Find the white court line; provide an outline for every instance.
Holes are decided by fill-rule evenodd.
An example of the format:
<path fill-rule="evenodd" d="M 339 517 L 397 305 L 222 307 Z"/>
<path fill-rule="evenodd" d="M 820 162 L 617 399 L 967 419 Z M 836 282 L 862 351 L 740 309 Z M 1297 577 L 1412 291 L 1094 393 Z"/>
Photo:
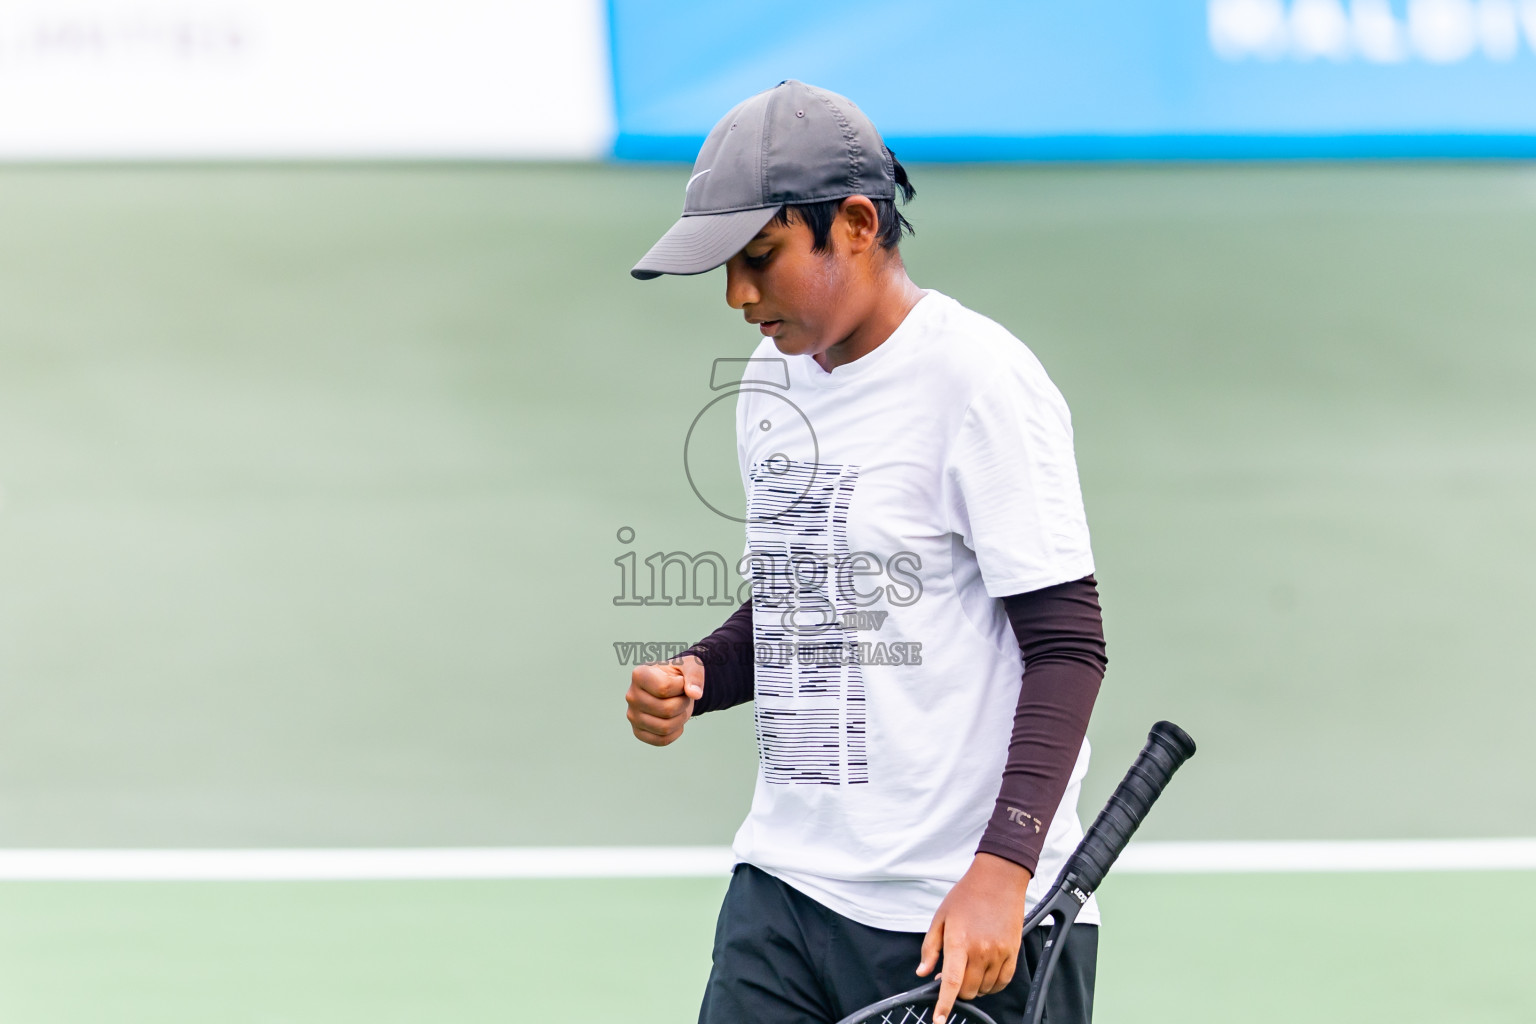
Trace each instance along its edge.
<path fill-rule="evenodd" d="M 0 849 L 0 881 L 298 881 L 723 877 L 734 862 L 727 847 L 511 847 L 507 848 L 198 849 Z M 1133 842 L 1113 867 L 1116 874 L 1168 874 L 1536 870 L 1536 838 L 1440 840 L 1219 842 Z"/>
<path fill-rule="evenodd" d="M 1117 873 L 1157 874 L 1455 871 L 1536 869 L 1536 838 L 1433 840 L 1132 842 L 1112 869 Z"/>
<path fill-rule="evenodd" d="M 35 880 L 142 880 L 193 881 L 540 879 L 592 878 L 724 877 L 734 861 L 728 847 L 512 847 L 502 848 L 192 849 L 183 850 L 151 849 L 20 849 L 0 850 L 0 881 Z"/>

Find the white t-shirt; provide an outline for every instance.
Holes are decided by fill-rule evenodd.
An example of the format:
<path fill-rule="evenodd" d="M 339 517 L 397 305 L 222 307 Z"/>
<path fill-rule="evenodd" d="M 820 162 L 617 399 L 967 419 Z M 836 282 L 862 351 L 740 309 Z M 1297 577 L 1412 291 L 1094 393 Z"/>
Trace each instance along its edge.
<path fill-rule="evenodd" d="M 759 768 L 751 810 L 734 838 L 733 853 L 848 918 L 888 930 L 926 931 L 942 899 L 968 868 L 998 796 L 1023 669 L 1021 654 L 1000 598 L 1082 578 L 1094 571 L 1066 404 L 1034 355 L 1004 327 L 929 289 L 890 337 L 867 355 L 827 372 L 809 355 L 783 356 L 766 337 L 749 362 L 737 404 L 738 453 L 748 502 L 743 572 L 752 580 Z M 1075 808 L 1090 754 L 1085 740 L 1027 895 L 1031 907 L 1045 894 L 1083 833 Z M 1097 904 L 1090 900 L 1078 920 L 1097 924 Z"/>

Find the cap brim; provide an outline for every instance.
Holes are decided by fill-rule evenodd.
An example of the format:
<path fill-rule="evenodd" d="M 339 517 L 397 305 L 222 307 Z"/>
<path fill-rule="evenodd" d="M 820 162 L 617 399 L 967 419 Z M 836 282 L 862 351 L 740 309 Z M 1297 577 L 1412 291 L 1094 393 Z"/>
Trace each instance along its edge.
<path fill-rule="evenodd" d="M 768 208 L 713 214 L 695 214 L 681 217 L 631 270 L 632 277 L 643 280 L 652 279 L 663 274 L 689 275 L 703 273 L 722 265 L 743 248 L 775 215 L 780 207 L 776 205 Z"/>

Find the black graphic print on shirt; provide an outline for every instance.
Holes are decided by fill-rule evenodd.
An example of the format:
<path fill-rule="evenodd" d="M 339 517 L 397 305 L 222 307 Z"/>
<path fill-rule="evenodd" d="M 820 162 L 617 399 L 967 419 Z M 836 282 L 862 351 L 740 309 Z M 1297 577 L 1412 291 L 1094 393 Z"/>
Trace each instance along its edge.
<path fill-rule="evenodd" d="M 755 713 L 760 758 L 765 781 L 771 784 L 855 784 L 868 782 L 865 691 L 855 632 L 842 626 L 845 615 L 856 610 L 847 539 L 848 512 L 859 472 L 859 466 L 797 461 L 778 455 L 752 467 L 749 474 L 748 535 L 754 608 L 754 644 L 757 651 Z"/>

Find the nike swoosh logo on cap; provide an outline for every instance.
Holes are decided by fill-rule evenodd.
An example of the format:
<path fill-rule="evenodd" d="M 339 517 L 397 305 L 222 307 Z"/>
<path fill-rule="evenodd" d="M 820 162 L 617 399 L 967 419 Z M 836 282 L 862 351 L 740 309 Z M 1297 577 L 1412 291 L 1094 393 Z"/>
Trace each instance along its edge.
<path fill-rule="evenodd" d="M 685 187 L 685 194 L 687 193 L 694 181 L 705 174 L 709 173 L 712 168 L 707 168 L 703 171 L 699 172 L 691 177 Z"/>

